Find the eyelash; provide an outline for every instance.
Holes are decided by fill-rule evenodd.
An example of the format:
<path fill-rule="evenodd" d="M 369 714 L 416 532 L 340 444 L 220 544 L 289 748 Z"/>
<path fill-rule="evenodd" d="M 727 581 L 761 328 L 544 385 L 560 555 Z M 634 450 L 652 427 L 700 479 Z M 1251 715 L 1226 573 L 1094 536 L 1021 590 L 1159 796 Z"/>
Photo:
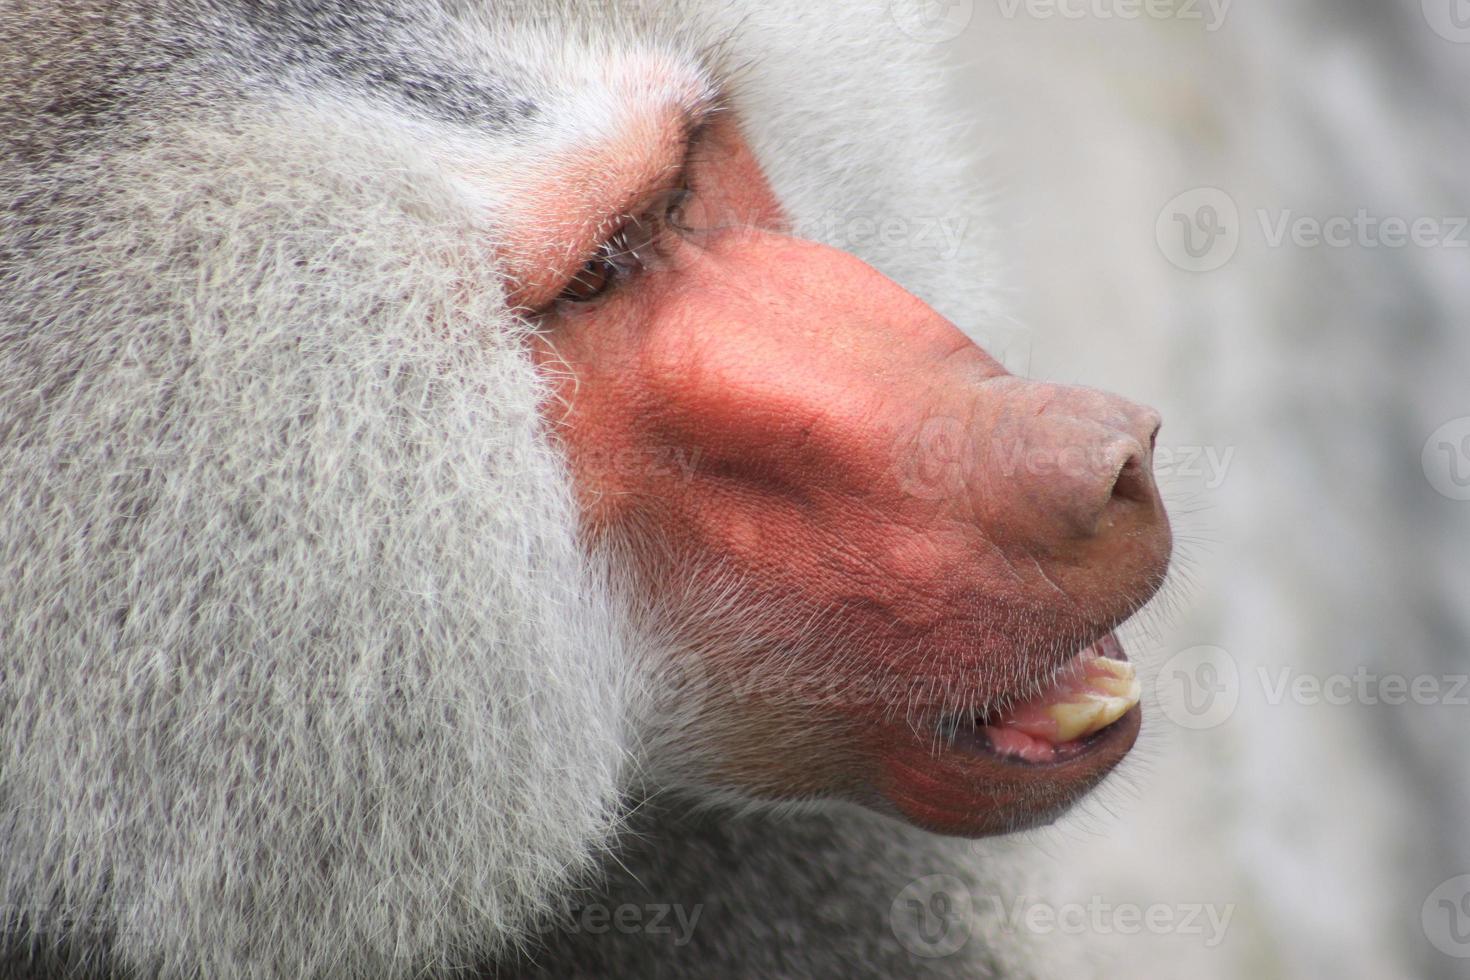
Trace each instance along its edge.
<path fill-rule="evenodd" d="M 674 191 L 665 206 L 641 217 L 629 217 L 603 242 L 557 298 L 558 303 L 588 304 L 599 300 L 623 281 L 648 267 L 649 251 L 657 248 L 667 227 L 683 231 L 680 216 L 691 194 L 689 188 L 681 187 Z"/>

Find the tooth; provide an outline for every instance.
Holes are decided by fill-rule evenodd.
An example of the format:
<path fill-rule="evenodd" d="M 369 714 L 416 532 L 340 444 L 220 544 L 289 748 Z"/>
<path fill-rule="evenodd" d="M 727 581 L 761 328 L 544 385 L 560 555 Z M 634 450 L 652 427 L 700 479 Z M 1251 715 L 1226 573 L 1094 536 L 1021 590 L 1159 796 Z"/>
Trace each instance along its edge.
<path fill-rule="evenodd" d="M 1119 677 L 1090 678 L 1089 689 L 1080 700 L 1051 705 L 1048 711 L 1056 726 L 1054 738 L 1058 743 L 1071 741 L 1091 734 L 1115 722 L 1137 704 L 1141 695 L 1141 685 L 1135 675 L 1126 679 Z"/>
<path fill-rule="evenodd" d="M 1136 704 L 1139 698 L 1135 697 L 1113 697 L 1100 700 L 1101 709 L 1098 714 L 1094 730 L 1098 730 L 1117 721 Z"/>
<path fill-rule="evenodd" d="M 1058 743 L 1071 741 L 1100 728 L 1096 721 L 1105 707 L 1104 703 L 1099 701 L 1062 703 L 1052 706 L 1049 712 L 1056 723 L 1055 739 Z"/>
<path fill-rule="evenodd" d="M 1135 702 L 1141 697 L 1141 684 L 1135 675 L 1127 677 L 1097 677 L 1089 679 L 1089 687 L 1105 696 L 1109 696 L 1127 699 Z"/>
<path fill-rule="evenodd" d="M 1013 729 L 1035 738 L 1056 744 L 1073 741 L 1093 733 L 1115 722 L 1135 706 L 1141 698 L 1141 684 L 1129 662 L 1091 658 L 1060 679 L 1049 691 L 1011 708 L 991 722 L 999 729 Z"/>
<path fill-rule="evenodd" d="M 1104 657 L 1094 657 L 1089 661 L 1088 666 L 1091 671 L 1100 673 L 1104 672 L 1118 678 L 1130 679 L 1136 676 L 1132 662 L 1116 660 Z"/>

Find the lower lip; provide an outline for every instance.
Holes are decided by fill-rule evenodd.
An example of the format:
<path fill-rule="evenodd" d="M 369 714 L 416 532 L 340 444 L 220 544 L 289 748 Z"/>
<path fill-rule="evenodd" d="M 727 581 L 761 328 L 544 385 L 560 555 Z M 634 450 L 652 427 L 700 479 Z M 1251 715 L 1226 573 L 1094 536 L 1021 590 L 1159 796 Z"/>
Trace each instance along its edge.
<path fill-rule="evenodd" d="M 886 727 L 882 744 L 873 746 L 881 763 L 877 791 L 884 801 L 910 822 L 937 833 L 965 837 L 979 837 L 1031 828 L 1053 822 L 1099 783 L 1130 752 L 1141 728 L 1142 712 L 1137 705 L 1112 724 L 1084 738 L 1056 747 L 1052 757 L 1039 763 L 996 752 L 986 734 L 976 728 L 959 734 L 951 744 L 936 744 L 935 740 L 920 738 L 904 723 Z M 1104 651 L 1107 656 L 1124 660 L 1121 649 L 1109 638 L 1112 648 Z"/>

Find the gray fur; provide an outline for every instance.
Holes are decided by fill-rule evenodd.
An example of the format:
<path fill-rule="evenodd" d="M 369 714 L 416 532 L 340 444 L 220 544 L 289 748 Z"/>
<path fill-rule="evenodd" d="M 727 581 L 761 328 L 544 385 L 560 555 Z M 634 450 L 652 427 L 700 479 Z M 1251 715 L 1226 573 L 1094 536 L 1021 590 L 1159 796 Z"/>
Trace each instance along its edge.
<path fill-rule="evenodd" d="M 793 818 L 763 814 L 681 813 L 677 804 L 654 802 L 633 817 L 634 839 L 619 851 L 606 883 L 589 892 L 572 892 L 537 929 L 541 944 L 526 957 L 490 972 L 494 980 L 530 977 L 584 980 L 606 977 L 819 980 L 835 977 L 910 978 L 917 980 L 1035 980 L 1077 974 L 1068 960 L 1073 951 L 1015 929 L 1003 918 L 1026 888 L 1003 844 L 988 844 L 983 851 L 966 842 L 936 838 L 863 811 L 845 808 Z M 936 906 L 934 893 L 909 889 L 910 884 L 942 879 Z"/>
<path fill-rule="evenodd" d="M 82 3 L 67 9 L 5 0 L 0 55 L 0 656 L 0 908 L 10 971 L 114 969 L 168 977 L 411 975 L 480 963 L 500 974 L 671 976 L 1026 976 L 1021 959 L 981 917 L 962 952 L 918 960 L 897 941 L 889 907 L 912 878 L 947 872 L 982 886 L 977 851 L 850 810 L 738 816 L 669 799 L 643 808 L 614 852 L 620 796 L 651 768 L 639 754 L 652 709 L 647 646 L 578 542 L 567 476 L 537 412 L 547 393 L 522 349 L 525 325 L 505 310 L 489 248 L 498 232 L 482 201 L 513 192 L 513 170 L 490 171 L 484 199 L 470 200 L 451 162 L 470 152 L 495 160 L 558 126 L 557 102 L 596 80 L 597 59 L 654 49 L 701 65 L 728 88 L 799 230 L 852 249 L 972 328 L 995 317 L 980 223 L 962 189 L 953 129 L 933 106 L 938 79 L 924 49 L 905 41 L 882 3 L 421 5 L 269 2 Z M 710 906 L 689 950 L 649 941 L 595 943 L 535 926 L 580 886 Z M 904 247 L 844 240 L 847 220 L 896 216 L 909 223 Z M 953 247 L 917 243 L 921 228 L 944 218 L 967 230 Z"/>

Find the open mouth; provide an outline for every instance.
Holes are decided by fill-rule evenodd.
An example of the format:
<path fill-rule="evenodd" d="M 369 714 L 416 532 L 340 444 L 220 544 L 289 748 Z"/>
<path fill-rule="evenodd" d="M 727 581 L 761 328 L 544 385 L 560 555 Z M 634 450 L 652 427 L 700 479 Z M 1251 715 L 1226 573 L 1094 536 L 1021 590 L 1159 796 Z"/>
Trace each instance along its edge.
<path fill-rule="evenodd" d="M 1111 632 L 1075 656 L 1041 693 L 1003 710 L 978 717 L 950 721 L 957 749 L 990 753 L 1004 760 L 1032 765 L 1044 765 L 1067 761 L 1087 752 L 1088 748 L 1101 740 L 1140 703 L 1141 685 L 1117 638 Z"/>
<path fill-rule="evenodd" d="M 890 728 L 878 751 L 882 763 L 877 788 L 881 796 L 909 821 L 940 833 L 970 837 L 1012 832 L 1052 822 L 1096 786 L 1129 752 L 1141 731 L 1140 683 L 1115 636 L 1109 633 L 1068 660 L 1039 693 L 985 715 L 948 718 L 934 738 L 917 738 L 909 726 Z"/>

